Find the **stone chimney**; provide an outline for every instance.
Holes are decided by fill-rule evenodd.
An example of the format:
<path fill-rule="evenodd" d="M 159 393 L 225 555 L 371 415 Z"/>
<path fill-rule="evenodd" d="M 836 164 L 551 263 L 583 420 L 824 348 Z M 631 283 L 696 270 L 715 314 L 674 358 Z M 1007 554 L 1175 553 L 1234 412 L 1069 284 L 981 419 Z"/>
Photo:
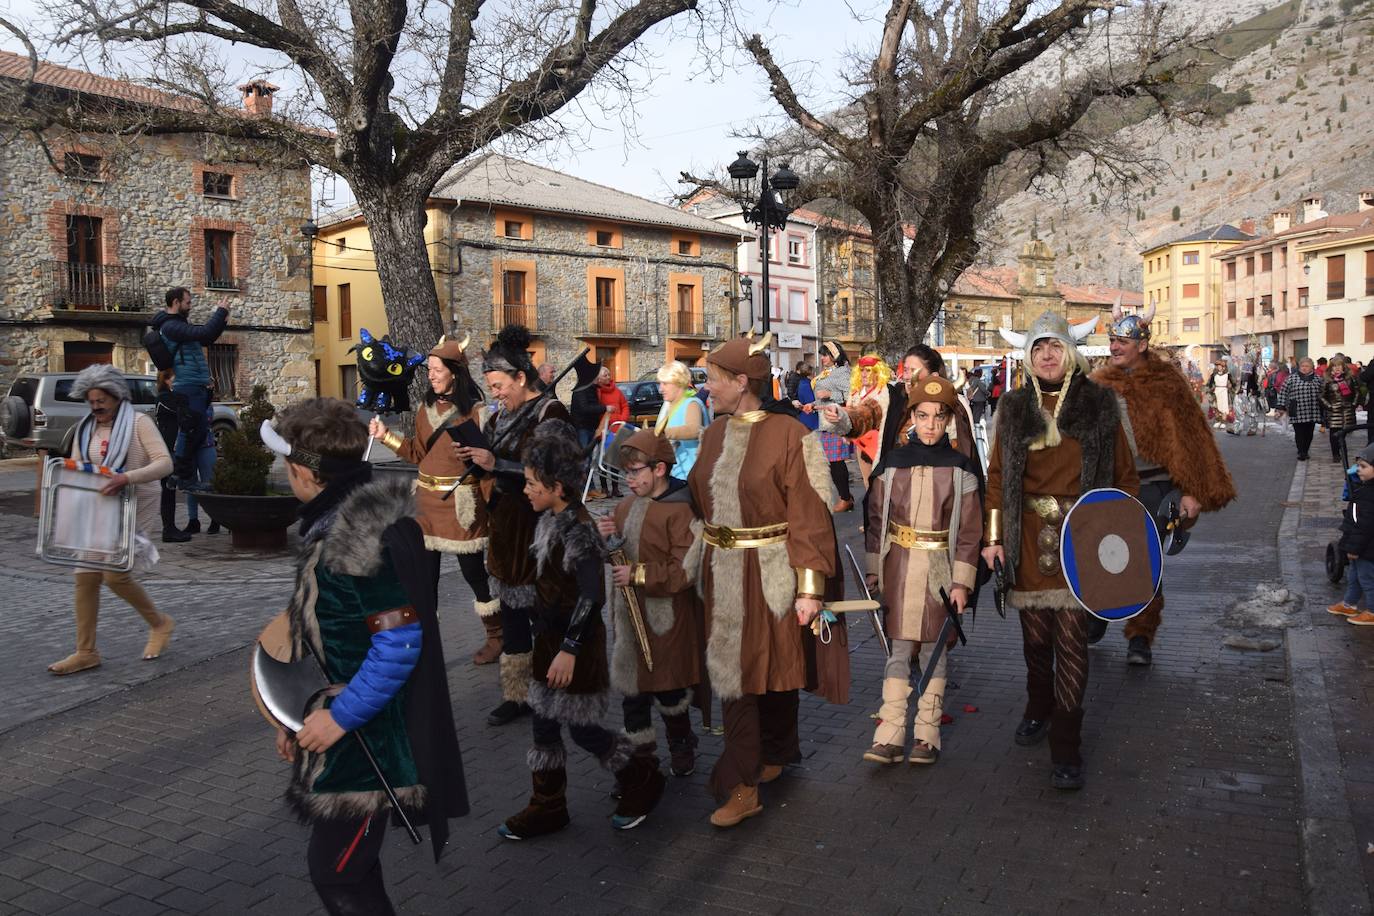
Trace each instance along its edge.
<path fill-rule="evenodd" d="M 1281 209 L 1273 212 L 1272 217 L 1272 233 L 1277 234 L 1287 231 L 1292 226 L 1292 211 L 1288 209 Z"/>
<path fill-rule="evenodd" d="M 1302 214 L 1302 223 L 1308 223 L 1325 218 L 1328 214 L 1322 209 L 1323 203 L 1323 198 L 1319 195 L 1313 194 L 1305 197 L 1302 202 L 1303 211 Z"/>
<path fill-rule="evenodd" d="M 1358 211 L 1362 212 L 1374 209 L 1374 189 L 1364 189 L 1359 192 L 1358 197 L 1359 198 Z"/>
<path fill-rule="evenodd" d="M 245 110 L 255 117 L 270 117 L 272 113 L 273 95 L 280 87 L 261 80 L 255 80 L 237 87 L 243 96 Z"/>
<path fill-rule="evenodd" d="M 1247 216 L 1240 220 L 1237 228 L 1242 232 L 1251 235 L 1255 235 L 1257 228 L 1257 220 L 1253 217 Z"/>

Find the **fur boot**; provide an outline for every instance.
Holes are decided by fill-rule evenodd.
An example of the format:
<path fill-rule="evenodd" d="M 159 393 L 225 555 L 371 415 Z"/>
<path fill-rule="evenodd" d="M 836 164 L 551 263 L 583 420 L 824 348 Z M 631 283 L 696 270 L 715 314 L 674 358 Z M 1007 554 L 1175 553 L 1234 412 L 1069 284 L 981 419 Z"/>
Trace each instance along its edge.
<path fill-rule="evenodd" d="M 656 757 L 636 754 L 615 774 L 620 798 L 612 819 L 613 826 L 617 829 L 630 829 L 640 823 L 650 814 L 661 798 L 667 781 L 658 767 Z"/>
<path fill-rule="evenodd" d="M 498 832 L 507 839 L 527 839 L 549 834 L 561 829 L 570 823 L 566 802 L 566 789 L 567 781 L 565 768 L 561 764 L 532 771 L 532 793 L 528 804 L 524 809 L 506 820 Z M 532 748 L 531 757 L 537 752 L 546 755 L 550 763 L 556 760 L 565 761 L 565 751 L 561 743 L 554 748 Z"/>
<path fill-rule="evenodd" d="M 486 641 L 472 656 L 473 665 L 486 665 L 497 661 L 501 654 L 503 633 L 501 619 L 499 614 L 500 606 L 499 599 L 486 602 L 474 601 L 474 609 L 485 630 Z"/>
<path fill-rule="evenodd" d="M 509 654 L 503 653 L 500 657 L 500 680 L 502 699 L 520 704 L 527 704 L 532 670 L 532 653 Z"/>

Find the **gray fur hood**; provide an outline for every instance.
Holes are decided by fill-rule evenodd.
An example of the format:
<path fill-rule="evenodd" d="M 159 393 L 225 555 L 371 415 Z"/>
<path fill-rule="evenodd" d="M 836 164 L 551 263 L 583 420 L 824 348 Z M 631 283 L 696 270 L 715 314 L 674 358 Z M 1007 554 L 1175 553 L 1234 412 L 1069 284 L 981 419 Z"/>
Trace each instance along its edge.
<path fill-rule="evenodd" d="M 323 540 L 321 560 L 326 567 L 335 572 L 355 576 L 373 576 L 382 566 L 382 535 L 394 523 L 417 515 L 412 480 L 398 475 L 387 474 L 360 486 L 344 498 L 330 516 L 323 518 L 312 527 L 307 540 Z"/>

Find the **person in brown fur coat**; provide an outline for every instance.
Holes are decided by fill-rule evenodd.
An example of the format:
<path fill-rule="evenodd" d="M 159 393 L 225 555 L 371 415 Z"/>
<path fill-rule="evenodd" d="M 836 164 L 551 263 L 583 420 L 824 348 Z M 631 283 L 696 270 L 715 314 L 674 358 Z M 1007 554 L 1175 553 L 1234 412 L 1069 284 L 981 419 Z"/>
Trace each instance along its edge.
<path fill-rule="evenodd" d="M 1093 381 L 1113 390 L 1125 404 L 1128 432 L 1141 482 L 1139 499 L 1152 514 L 1175 487 L 1181 492 L 1180 513 L 1187 522 L 1195 521 L 1201 512 L 1218 511 L 1236 498 L 1235 487 L 1206 420 L 1184 375 L 1170 362 L 1149 349 L 1151 312 L 1141 316 L 1124 314 L 1117 304 L 1109 331 L 1110 363 L 1092 374 Z M 1128 642 L 1127 661 L 1135 665 L 1151 665 L 1154 636 L 1160 625 L 1164 601 L 1162 586 L 1153 601 L 1139 614 L 1125 623 L 1124 634 Z M 1105 633 L 1106 623 L 1102 621 L 1090 635 L 1094 643 Z"/>

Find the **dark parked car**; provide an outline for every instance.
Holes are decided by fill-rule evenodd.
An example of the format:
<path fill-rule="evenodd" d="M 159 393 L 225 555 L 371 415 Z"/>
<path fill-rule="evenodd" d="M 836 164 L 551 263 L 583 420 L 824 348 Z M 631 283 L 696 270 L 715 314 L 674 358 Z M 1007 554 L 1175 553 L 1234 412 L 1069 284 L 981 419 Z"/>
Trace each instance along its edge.
<path fill-rule="evenodd" d="M 656 380 L 630 382 L 620 382 L 616 384 L 624 395 L 629 405 L 630 422 L 639 426 L 653 426 L 663 402 Z"/>

